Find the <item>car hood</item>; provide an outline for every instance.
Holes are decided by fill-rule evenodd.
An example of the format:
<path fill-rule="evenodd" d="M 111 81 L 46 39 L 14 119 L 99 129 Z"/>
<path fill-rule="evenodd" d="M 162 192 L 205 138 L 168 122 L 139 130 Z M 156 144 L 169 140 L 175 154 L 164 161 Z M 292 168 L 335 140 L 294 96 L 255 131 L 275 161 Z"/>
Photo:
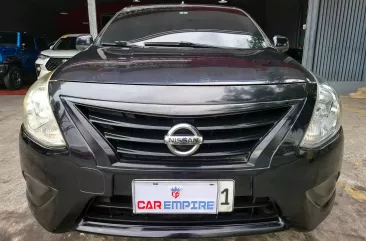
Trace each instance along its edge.
<path fill-rule="evenodd" d="M 51 78 L 55 80 L 83 82 L 152 85 L 220 85 L 285 83 L 314 81 L 312 75 L 296 61 L 274 49 L 250 50 L 209 49 L 175 48 L 131 48 L 101 47 L 93 46 L 79 54 L 57 69 Z"/>
<path fill-rule="evenodd" d="M 58 58 L 71 58 L 80 52 L 81 51 L 75 50 L 44 50 L 46 51 L 42 51 L 41 54 L 44 55 L 51 57 Z"/>

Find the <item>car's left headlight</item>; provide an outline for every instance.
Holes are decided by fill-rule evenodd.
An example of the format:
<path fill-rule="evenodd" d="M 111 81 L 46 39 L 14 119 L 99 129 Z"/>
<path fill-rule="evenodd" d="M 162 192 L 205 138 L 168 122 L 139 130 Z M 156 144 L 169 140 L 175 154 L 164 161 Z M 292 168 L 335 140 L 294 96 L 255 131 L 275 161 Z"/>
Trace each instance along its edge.
<path fill-rule="evenodd" d="M 302 147 L 309 148 L 319 147 L 333 137 L 339 130 L 341 126 L 341 104 L 338 96 L 335 90 L 331 87 L 324 81 L 318 77 L 318 85 L 317 98 L 312 117 L 311 121 L 308 127 L 304 137 L 300 146 Z"/>
<path fill-rule="evenodd" d="M 65 142 L 57 122 L 54 116 L 50 103 L 48 88 L 49 80 L 52 74 L 50 73 L 45 75 L 35 82 L 30 88 L 27 93 L 25 97 L 23 106 L 24 110 L 24 117 L 23 124 L 26 131 L 29 136 L 37 142 L 42 145 L 46 147 L 62 148 L 66 146 Z"/>
<path fill-rule="evenodd" d="M 41 54 L 39 56 L 38 54 L 38 59 L 44 60 L 49 58 L 49 56 Z"/>

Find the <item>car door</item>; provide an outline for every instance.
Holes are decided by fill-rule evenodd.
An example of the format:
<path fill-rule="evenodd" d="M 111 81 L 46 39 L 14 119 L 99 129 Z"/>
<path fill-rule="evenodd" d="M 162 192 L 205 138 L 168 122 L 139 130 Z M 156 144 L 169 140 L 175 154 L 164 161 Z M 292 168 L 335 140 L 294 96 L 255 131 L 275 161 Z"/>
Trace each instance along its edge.
<path fill-rule="evenodd" d="M 23 71 L 27 73 L 27 74 L 31 73 L 35 73 L 35 64 L 39 52 L 37 48 L 36 49 L 35 39 L 34 37 L 28 34 L 23 34 L 21 42 L 22 43 L 21 48 L 21 57 L 23 65 Z"/>

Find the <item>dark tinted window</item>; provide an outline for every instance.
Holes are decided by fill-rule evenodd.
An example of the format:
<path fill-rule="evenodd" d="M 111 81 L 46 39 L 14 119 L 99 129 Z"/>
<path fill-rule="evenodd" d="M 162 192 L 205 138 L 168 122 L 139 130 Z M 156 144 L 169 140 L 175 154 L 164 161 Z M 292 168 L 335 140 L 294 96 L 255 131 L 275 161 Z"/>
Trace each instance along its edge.
<path fill-rule="evenodd" d="M 166 11 L 168 10 L 158 10 L 128 11 L 120 13 L 113 21 L 103 35 L 100 42 L 112 43 L 115 41 L 129 41 L 141 45 L 145 42 L 176 42 L 183 41 L 211 45 L 226 47 L 247 48 L 262 48 L 266 46 L 263 36 L 250 18 L 243 13 L 233 9 L 233 12 L 223 11 L 180 9 Z"/>
<path fill-rule="evenodd" d="M 59 39 L 54 46 L 53 50 L 75 50 L 76 48 L 76 41 L 77 37 L 63 37 Z"/>
<path fill-rule="evenodd" d="M 0 46 L 16 46 L 17 44 L 17 33 L 5 32 L 0 32 Z"/>
<path fill-rule="evenodd" d="M 33 36 L 27 34 L 23 34 L 22 37 L 22 44 L 25 44 L 27 49 L 35 49 L 35 45 Z"/>

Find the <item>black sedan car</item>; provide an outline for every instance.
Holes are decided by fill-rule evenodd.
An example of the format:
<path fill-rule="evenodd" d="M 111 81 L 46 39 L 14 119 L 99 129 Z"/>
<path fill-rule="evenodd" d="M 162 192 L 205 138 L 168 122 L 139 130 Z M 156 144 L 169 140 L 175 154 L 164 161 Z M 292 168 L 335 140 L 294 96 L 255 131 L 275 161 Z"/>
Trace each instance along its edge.
<path fill-rule="evenodd" d="M 74 230 L 103 234 L 136 237 L 222 237 L 275 232 L 291 228 L 301 231 L 308 231 L 317 227 L 331 211 L 335 200 L 335 186 L 341 170 L 344 140 L 340 119 L 341 110 L 339 98 L 333 88 L 282 52 L 288 50 L 288 41 L 285 37 L 275 36 L 274 46 L 248 14 L 237 8 L 215 6 L 182 4 L 130 7 L 119 11 L 90 46 L 90 36 L 78 37 L 78 48 L 87 48 L 55 71 L 38 80 L 30 89 L 24 101 L 24 120 L 20 133 L 21 169 L 27 184 L 27 197 L 31 211 L 40 224 L 49 232 L 63 232 Z"/>

